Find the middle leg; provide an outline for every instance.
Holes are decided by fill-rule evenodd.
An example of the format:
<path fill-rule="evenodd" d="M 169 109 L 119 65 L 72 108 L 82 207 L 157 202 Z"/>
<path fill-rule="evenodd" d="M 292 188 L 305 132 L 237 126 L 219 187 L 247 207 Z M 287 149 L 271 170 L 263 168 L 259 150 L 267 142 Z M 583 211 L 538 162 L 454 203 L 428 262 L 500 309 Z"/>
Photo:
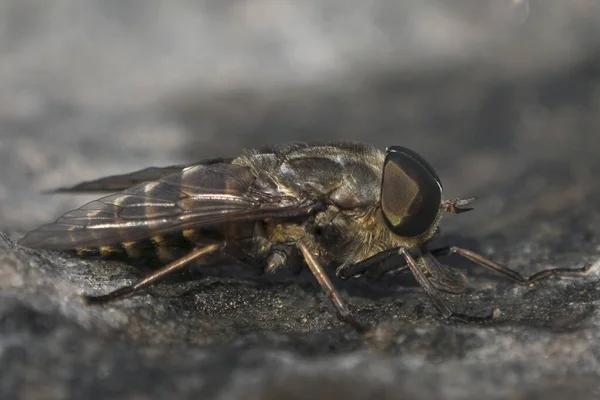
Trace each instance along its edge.
<path fill-rule="evenodd" d="M 310 269 L 317 280 L 332 302 L 341 318 L 359 331 L 364 331 L 364 328 L 357 323 L 347 305 L 333 285 L 331 281 L 320 264 L 315 257 L 310 251 L 304 241 L 300 240 L 297 245 Z"/>

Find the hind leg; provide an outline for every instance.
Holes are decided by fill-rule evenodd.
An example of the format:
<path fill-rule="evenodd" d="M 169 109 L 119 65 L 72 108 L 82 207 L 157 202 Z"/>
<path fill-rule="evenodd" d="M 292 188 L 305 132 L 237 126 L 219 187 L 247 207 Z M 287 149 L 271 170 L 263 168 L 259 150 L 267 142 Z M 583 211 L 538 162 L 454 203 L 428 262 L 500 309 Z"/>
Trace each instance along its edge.
<path fill-rule="evenodd" d="M 215 244 L 205 246 L 195 249 L 183 257 L 178 259 L 153 273 L 145 278 L 131 285 L 123 287 L 105 295 L 95 296 L 82 296 L 84 302 L 89 305 L 94 304 L 102 304 L 111 301 L 123 298 L 141 290 L 154 283 L 175 272 L 179 271 L 188 266 L 189 263 L 201 257 L 221 249 L 223 245 Z"/>

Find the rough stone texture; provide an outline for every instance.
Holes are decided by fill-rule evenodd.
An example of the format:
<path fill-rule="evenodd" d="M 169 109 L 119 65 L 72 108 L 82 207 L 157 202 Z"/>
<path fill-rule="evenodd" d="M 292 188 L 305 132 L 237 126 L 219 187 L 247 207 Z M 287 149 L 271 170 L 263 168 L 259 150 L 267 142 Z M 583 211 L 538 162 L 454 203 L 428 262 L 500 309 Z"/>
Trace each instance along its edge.
<path fill-rule="evenodd" d="M 600 67 L 600 11 L 595 0 L 564 1 L 418 1 L 302 2 L 280 1 L 220 2 L 42 1 L 0 0 L 0 186 L 0 354 L 0 398 L 193 398 L 294 399 L 298 398 L 527 399 L 597 398 L 600 394 L 600 185 L 599 85 Z M 90 198 L 40 195 L 42 190 L 108 174 L 218 155 L 233 156 L 244 146 L 312 138 L 368 140 L 378 145 L 402 144 L 416 149 L 437 167 L 449 197 L 478 195 L 476 212 L 444 218 L 442 243 L 457 243 L 528 273 L 550 266 L 594 264 L 586 276 L 553 279 L 524 288 L 454 258 L 448 260 L 472 276 L 470 293 L 450 300 L 457 312 L 481 316 L 499 307 L 500 319 L 483 324 L 442 320 L 413 280 L 406 276 L 335 281 L 363 323 L 375 326 L 375 336 L 367 341 L 333 317 L 329 303 L 308 273 L 266 277 L 229 267 L 223 275 L 168 282 L 141 295 L 103 307 L 84 308 L 77 295 L 84 292 L 102 293 L 138 278 L 141 272 L 123 263 L 78 259 L 59 252 L 27 250 L 14 244 L 23 233 Z"/>

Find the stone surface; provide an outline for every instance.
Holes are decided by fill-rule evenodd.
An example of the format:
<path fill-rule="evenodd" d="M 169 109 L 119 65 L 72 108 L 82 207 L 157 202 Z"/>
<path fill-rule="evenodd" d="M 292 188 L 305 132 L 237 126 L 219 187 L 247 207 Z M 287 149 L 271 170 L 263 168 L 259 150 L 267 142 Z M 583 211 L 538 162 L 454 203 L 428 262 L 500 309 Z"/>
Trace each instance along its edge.
<path fill-rule="evenodd" d="M 597 398 L 600 394 L 600 186 L 599 83 L 600 15 L 596 1 L 572 1 L 567 9 L 561 1 L 425 1 L 332 3 L 269 1 L 197 3 L 192 1 L 152 2 L 59 1 L 52 3 L 3 0 L 0 4 L 0 284 L 0 398 L 228 398 L 261 399 L 299 398 L 528 399 Z M 86 196 L 42 195 L 43 190 L 97 177 L 157 165 L 237 154 L 240 149 L 286 140 L 368 140 L 382 147 L 396 143 L 414 148 L 436 166 L 448 196 L 479 196 L 474 212 L 444 218 L 440 244 L 460 244 L 528 274 L 551 265 L 568 267 L 593 264 L 586 276 L 555 278 L 524 288 L 453 257 L 446 260 L 472 277 L 468 294 L 448 298 L 456 312 L 485 316 L 494 308 L 501 310 L 498 320 L 478 324 L 443 320 L 410 276 L 335 281 L 362 323 L 376 327 L 368 341 L 335 318 L 330 305 L 308 272 L 256 277 L 251 271 L 230 267 L 219 273 L 161 284 L 144 294 L 103 307 L 83 307 L 79 293 L 103 293 L 138 278 L 142 272 L 124 263 L 78 259 L 61 252 L 28 250 L 14 244 L 25 232 L 90 199 Z"/>

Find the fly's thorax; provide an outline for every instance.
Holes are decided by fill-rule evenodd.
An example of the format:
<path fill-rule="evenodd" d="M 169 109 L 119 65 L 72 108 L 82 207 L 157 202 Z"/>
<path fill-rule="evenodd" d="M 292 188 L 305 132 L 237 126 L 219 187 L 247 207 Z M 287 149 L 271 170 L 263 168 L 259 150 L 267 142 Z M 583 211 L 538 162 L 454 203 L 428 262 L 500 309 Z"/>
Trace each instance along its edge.
<path fill-rule="evenodd" d="M 384 155 L 382 152 L 371 146 L 354 143 L 307 144 L 297 143 L 264 152 L 247 152 L 235 159 L 232 163 L 248 168 L 257 178 L 253 185 L 267 191 L 273 190 L 291 197 L 320 200 L 335 204 L 343 208 L 368 207 L 376 202 Z"/>

